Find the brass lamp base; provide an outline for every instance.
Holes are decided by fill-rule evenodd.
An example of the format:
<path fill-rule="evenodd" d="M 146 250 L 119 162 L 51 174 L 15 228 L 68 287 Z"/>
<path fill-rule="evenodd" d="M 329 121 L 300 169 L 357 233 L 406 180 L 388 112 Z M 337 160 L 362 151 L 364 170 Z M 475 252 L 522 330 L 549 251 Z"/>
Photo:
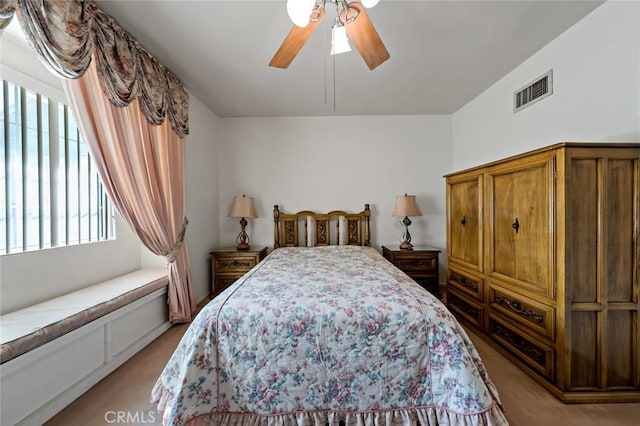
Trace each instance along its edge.
<path fill-rule="evenodd" d="M 402 250 L 406 250 L 408 251 L 413 250 L 413 246 L 411 243 L 411 236 L 409 232 L 408 227 L 411 223 L 410 219 L 409 218 L 405 216 L 404 220 L 403 218 L 403 223 L 405 227 L 405 230 L 402 235 L 402 241 L 399 247 L 401 251 Z"/>
<path fill-rule="evenodd" d="M 404 241 L 406 242 L 402 242 L 399 246 L 400 250 L 404 250 L 409 251 L 413 250 L 413 246 L 410 242 Z"/>
<path fill-rule="evenodd" d="M 245 230 L 247 223 L 246 219 L 244 217 L 240 219 L 241 230 L 239 234 L 236 239 L 237 246 L 237 250 L 248 250 L 250 249 L 249 238 Z"/>

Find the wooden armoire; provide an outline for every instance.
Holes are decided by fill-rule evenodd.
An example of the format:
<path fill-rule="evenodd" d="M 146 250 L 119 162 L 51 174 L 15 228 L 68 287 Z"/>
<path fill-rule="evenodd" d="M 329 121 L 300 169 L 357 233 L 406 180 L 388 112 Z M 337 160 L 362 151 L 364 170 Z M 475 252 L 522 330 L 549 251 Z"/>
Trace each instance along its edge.
<path fill-rule="evenodd" d="M 567 403 L 640 402 L 640 305 L 639 301 L 640 143 L 560 143 L 551 146 L 445 176 L 447 200 L 447 305 L 454 314 L 559 399 Z"/>

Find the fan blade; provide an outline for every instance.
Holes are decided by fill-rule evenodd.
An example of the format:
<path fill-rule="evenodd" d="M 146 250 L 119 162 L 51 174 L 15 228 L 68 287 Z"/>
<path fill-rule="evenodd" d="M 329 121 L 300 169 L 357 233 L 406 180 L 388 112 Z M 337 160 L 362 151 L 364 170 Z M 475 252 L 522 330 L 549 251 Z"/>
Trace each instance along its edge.
<path fill-rule="evenodd" d="M 315 29 L 324 17 L 324 10 L 319 10 L 317 20 L 312 21 L 305 27 L 299 27 L 294 25 L 289 33 L 271 60 L 268 66 L 285 69 L 289 66 Z"/>
<path fill-rule="evenodd" d="M 361 3 L 357 2 L 348 3 L 349 8 L 358 10 L 358 15 L 355 20 L 345 25 L 347 33 L 351 42 L 352 42 L 368 66 L 371 71 L 391 57 L 377 32 L 365 11 Z"/>

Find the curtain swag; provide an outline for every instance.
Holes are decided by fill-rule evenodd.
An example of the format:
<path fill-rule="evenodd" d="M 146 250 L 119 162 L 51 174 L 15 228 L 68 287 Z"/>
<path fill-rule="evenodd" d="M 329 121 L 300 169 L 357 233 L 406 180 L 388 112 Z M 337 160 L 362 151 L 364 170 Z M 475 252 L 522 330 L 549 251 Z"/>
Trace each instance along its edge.
<path fill-rule="evenodd" d="M 175 76 L 139 45 L 137 41 L 122 29 L 115 20 L 105 13 L 93 1 L 73 0 L 0 0 L 0 30 L 4 29 L 16 13 L 27 40 L 43 63 L 58 76 L 68 79 L 75 79 L 83 75 L 90 63 L 94 54 L 103 92 L 113 105 L 123 107 L 137 99 L 148 122 L 155 125 L 163 123 L 166 114 L 173 130 L 182 139 L 189 133 L 188 122 L 188 95 L 182 84 Z"/>
<path fill-rule="evenodd" d="M 15 9 L 15 0 L 0 0 L 0 30 L 3 30 L 10 22 L 13 17 Z"/>

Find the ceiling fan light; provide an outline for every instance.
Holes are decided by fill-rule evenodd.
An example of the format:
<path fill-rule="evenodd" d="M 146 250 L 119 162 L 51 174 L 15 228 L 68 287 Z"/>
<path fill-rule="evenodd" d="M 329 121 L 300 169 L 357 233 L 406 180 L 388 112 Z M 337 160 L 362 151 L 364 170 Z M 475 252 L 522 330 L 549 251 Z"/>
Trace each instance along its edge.
<path fill-rule="evenodd" d="M 332 43 L 331 54 L 333 55 L 347 52 L 351 51 L 349 40 L 347 36 L 346 29 L 344 25 L 332 25 Z"/>
<path fill-rule="evenodd" d="M 287 0 L 287 12 L 290 18 L 295 25 L 299 27 L 306 27 L 309 23 L 311 14 L 315 5 L 315 0 Z"/>
<path fill-rule="evenodd" d="M 376 6 L 379 1 L 380 0 L 361 0 L 362 5 L 367 8 L 371 8 L 375 6 Z"/>

